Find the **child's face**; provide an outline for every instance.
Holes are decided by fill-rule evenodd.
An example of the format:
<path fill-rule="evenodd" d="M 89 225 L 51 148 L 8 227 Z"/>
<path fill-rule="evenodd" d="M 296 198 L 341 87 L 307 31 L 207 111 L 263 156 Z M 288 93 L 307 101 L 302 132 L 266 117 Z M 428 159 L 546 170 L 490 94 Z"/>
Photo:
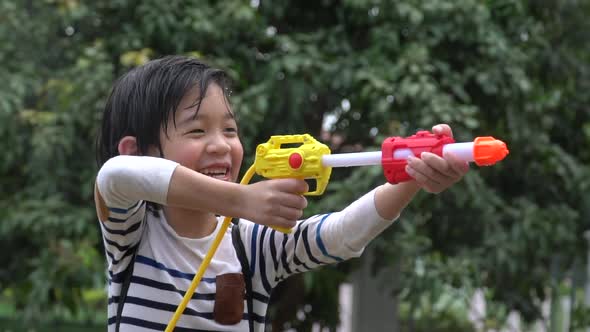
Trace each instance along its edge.
<path fill-rule="evenodd" d="M 202 101 L 198 114 L 194 116 L 197 108 L 195 104 L 199 95 L 199 87 L 194 87 L 185 95 L 180 103 L 175 115 L 175 122 L 169 121 L 167 136 L 161 131 L 160 140 L 164 157 L 177 162 L 186 167 L 209 176 L 226 181 L 236 181 L 243 157 L 243 148 L 239 138 L 237 124 L 234 119 L 220 87 L 212 83 L 208 88 L 205 96 Z"/>

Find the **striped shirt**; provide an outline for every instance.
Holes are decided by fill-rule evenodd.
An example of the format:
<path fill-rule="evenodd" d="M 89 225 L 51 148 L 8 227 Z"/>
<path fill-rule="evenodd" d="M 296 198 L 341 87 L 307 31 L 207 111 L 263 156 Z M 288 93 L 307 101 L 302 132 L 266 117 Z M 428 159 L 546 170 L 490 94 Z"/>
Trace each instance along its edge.
<path fill-rule="evenodd" d="M 163 331 L 182 299 L 221 225 L 220 219 L 216 230 L 208 236 L 196 239 L 179 236 L 169 225 L 162 212 L 155 214 L 146 210 L 146 201 L 164 204 L 172 174 L 177 164 L 168 160 L 150 157 L 118 156 L 106 162 L 97 175 L 97 188 L 108 209 L 108 217 L 100 222 L 106 254 L 108 278 L 108 331 L 114 331 L 117 310 L 125 270 L 133 259 L 134 248 L 138 247 L 132 276 L 121 318 L 121 331 Z M 241 266 L 232 243 L 231 230 L 227 230 L 219 247 L 186 309 L 177 324 L 175 331 L 248 331 L 248 317 L 252 315 L 255 331 L 264 331 L 266 313 L 272 289 L 281 281 L 293 274 L 308 271 L 321 266 L 360 256 L 366 244 L 391 224 L 393 220 L 385 220 L 377 214 L 374 203 L 374 192 L 370 192 L 340 212 L 318 215 L 299 221 L 293 231 L 288 235 L 246 220 L 241 220 L 238 226 L 241 237 L 252 277 L 253 312 L 249 313 L 245 302 L 243 318 L 237 325 L 221 325 L 213 319 L 216 289 L 216 277 L 228 273 L 241 273 Z"/>

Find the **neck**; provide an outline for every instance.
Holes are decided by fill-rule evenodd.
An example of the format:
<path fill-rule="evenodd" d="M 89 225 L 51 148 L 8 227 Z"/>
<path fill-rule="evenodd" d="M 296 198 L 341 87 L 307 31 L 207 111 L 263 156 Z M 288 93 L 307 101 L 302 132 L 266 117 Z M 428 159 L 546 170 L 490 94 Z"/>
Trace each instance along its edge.
<path fill-rule="evenodd" d="M 213 233 L 217 225 L 217 218 L 214 214 L 207 212 L 178 208 L 164 207 L 163 211 L 169 224 L 179 236 L 190 238 L 203 238 Z"/>

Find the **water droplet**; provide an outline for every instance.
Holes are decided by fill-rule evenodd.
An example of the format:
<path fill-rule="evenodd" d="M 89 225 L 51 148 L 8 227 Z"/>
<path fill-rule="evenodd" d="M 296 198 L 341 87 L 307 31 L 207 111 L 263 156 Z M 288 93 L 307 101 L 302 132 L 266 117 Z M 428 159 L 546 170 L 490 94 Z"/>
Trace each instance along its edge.
<path fill-rule="evenodd" d="M 67 36 L 71 36 L 75 33 L 75 29 L 71 26 L 69 26 L 65 28 L 65 33 Z"/>
<path fill-rule="evenodd" d="M 347 99 L 343 99 L 341 102 L 341 107 L 343 111 L 347 111 L 350 110 L 351 106 L 350 101 Z"/>
<path fill-rule="evenodd" d="M 271 37 L 275 36 L 277 32 L 277 28 L 273 26 L 268 26 L 270 27 L 267 27 L 265 32 L 267 37 Z"/>
<path fill-rule="evenodd" d="M 372 7 L 369 11 L 369 16 L 375 17 L 379 15 L 379 7 Z"/>
<path fill-rule="evenodd" d="M 296 315 L 298 319 L 298 320 L 302 321 L 304 320 L 306 316 L 304 312 L 301 310 L 299 310 Z"/>

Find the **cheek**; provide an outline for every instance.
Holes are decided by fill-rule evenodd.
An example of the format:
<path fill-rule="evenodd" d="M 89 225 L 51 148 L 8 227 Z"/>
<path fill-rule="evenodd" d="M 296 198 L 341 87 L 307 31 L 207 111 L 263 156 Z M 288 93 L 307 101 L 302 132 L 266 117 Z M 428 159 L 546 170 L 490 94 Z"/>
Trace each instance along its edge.
<path fill-rule="evenodd" d="M 202 153 L 202 147 L 198 145 L 188 143 L 186 144 L 176 145 L 168 149 L 165 152 L 166 159 L 169 159 L 177 162 L 184 166 L 191 168 L 195 168 L 200 157 Z"/>
<path fill-rule="evenodd" d="M 242 143 L 232 146 L 232 151 L 231 149 L 233 167 L 232 172 L 236 177 L 239 172 L 243 159 L 243 148 L 241 144 Z"/>
<path fill-rule="evenodd" d="M 235 149 L 233 153 L 234 153 L 234 158 L 236 158 L 236 161 L 240 163 L 240 165 L 243 159 L 243 155 L 244 153 L 243 148 L 241 144 L 239 144 Z"/>

